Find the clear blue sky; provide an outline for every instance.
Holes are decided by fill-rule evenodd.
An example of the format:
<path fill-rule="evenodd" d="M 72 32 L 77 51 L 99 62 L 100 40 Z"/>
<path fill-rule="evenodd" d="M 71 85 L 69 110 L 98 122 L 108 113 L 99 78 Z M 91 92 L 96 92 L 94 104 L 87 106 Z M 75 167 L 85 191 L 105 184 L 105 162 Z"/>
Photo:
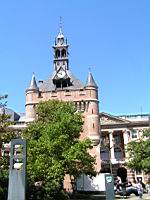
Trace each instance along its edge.
<path fill-rule="evenodd" d="M 15 0 L 11 1 L 0 1 L 0 94 L 9 93 L 8 106 L 18 111 L 25 112 L 25 91 L 29 84 L 33 71 L 38 80 L 45 80 L 53 70 L 53 63 L 52 65 L 53 55 L 52 46 L 59 29 L 59 17 L 62 16 L 63 20 L 63 31 L 65 36 L 67 36 L 70 47 L 70 70 L 85 83 L 89 66 L 99 87 L 100 111 L 108 112 L 112 114 L 127 114 L 150 113 L 150 10 L 150 0 L 77 0 L 73 1 L 69 0 L 58 0 L 54 1 L 50 0 L 28 0 L 24 1 Z"/>

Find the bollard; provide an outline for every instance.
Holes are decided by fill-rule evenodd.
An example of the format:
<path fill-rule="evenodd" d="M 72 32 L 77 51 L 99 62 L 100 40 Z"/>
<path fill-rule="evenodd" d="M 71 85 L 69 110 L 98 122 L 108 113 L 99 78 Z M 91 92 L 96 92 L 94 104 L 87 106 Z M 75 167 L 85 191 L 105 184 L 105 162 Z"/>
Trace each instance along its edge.
<path fill-rule="evenodd" d="M 22 139 L 13 139 L 12 141 L 11 139 L 11 143 L 10 162 L 9 179 L 8 194 L 8 200 L 25 200 L 26 188 L 26 150 L 26 140 Z"/>
<path fill-rule="evenodd" d="M 107 200 L 115 200 L 114 185 L 114 180 L 112 175 L 110 174 L 105 174 L 105 186 L 106 192 L 105 191 L 106 199 Z"/>

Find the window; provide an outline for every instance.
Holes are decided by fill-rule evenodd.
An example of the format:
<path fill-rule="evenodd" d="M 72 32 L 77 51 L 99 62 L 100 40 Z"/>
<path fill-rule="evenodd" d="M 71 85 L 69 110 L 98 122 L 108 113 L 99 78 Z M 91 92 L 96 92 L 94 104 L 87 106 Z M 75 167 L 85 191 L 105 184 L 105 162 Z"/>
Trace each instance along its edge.
<path fill-rule="evenodd" d="M 95 127 L 93 122 L 93 129 Z"/>
<path fill-rule="evenodd" d="M 121 140 L 120 135 L 115 135 L 114 138 L 114 143 L 116 144 L 120 144 L 121 142 Z"/>
<path fill-rule="evenodd" d="M 60 50 L 57 49 L 55 53 L 55 57 L 58 58 L 60 57 Z"/>
<path fill-rule="evenodd" d="M 115 159 L 118 160 L 122 160 L 123 158 L 123 153 L 121 148 L 117 147 L 114 149 Z"/>
<path fill-rule="evenodd" d="M 102 150 L 101 148 L 100 157 L 101 155 L 101 160 L 105 161 L 108 160 L 109 160 L 109 150 L 107 148 L 103 148 Z"/>
<path fill-rule="evenodd" d="M 64 48 L 61 53 L 62 57 L 66 57 L 66 50 Z"/>
<path fill-rule="evenodd" d="M 132 139 L 137 138 L 137 130 L 132 130 L 131 133 L 131 137 Z"/>

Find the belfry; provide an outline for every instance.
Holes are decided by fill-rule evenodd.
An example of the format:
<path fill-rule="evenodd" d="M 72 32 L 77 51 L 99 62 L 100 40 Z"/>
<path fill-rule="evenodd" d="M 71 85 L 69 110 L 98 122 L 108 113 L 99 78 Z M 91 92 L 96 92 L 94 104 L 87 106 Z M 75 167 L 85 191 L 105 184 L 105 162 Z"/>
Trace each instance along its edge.
<path fill-rule="evenodd" d="M 53 73 L 49 76 L 47 80 L 44 80 L 37 83 L 34 73 L 32 76 L 31 82 L 30 82 L 29 86 L 26 91 L 26 122 L 30 122 L 34 120 L 36 115 L 35 110 L 36 105 L 41 101 L 45 101 L 50 99 L 54 99 L 73 102 L 75 106 L 77 111 L 82 113 L 84 120 L 83 131 L 80 138 L 83 139 L 87 137 L 91 139 L 93 143 L 93 149 L 91 150 L 91 154 L 96 157 L 96 169 L 99 173 L 100 167 L 100 149 L 99 145 L 100 137 L 100 127 L 99 110 L 98 91 L 98 87 L 95 82 L 95 81 L 91 72 L 89 72 L 87 78 L 87 82 L 84 84 L 78 79 L 74 76 L 70 69 L 69 64 L 69 46 L 67 40 L 65 38 L 61 26 L 53 46 L 54 55 L 53 62 Z"/>

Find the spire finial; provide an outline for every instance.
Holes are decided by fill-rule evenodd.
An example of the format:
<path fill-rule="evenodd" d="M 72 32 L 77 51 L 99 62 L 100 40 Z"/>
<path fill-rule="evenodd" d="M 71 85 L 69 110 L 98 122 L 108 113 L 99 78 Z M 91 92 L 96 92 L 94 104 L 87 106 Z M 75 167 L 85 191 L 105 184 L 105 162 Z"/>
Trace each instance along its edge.
<path fill-rule="evenodd" d="M 91 67 L 88 68 L 89 74 L 91 71 Z"/>
<path fill-rule="evenodd" d="M 62 32 L 62 17 L 60 15 L 60 19 L 59 28 L 61 34 Z"/>

